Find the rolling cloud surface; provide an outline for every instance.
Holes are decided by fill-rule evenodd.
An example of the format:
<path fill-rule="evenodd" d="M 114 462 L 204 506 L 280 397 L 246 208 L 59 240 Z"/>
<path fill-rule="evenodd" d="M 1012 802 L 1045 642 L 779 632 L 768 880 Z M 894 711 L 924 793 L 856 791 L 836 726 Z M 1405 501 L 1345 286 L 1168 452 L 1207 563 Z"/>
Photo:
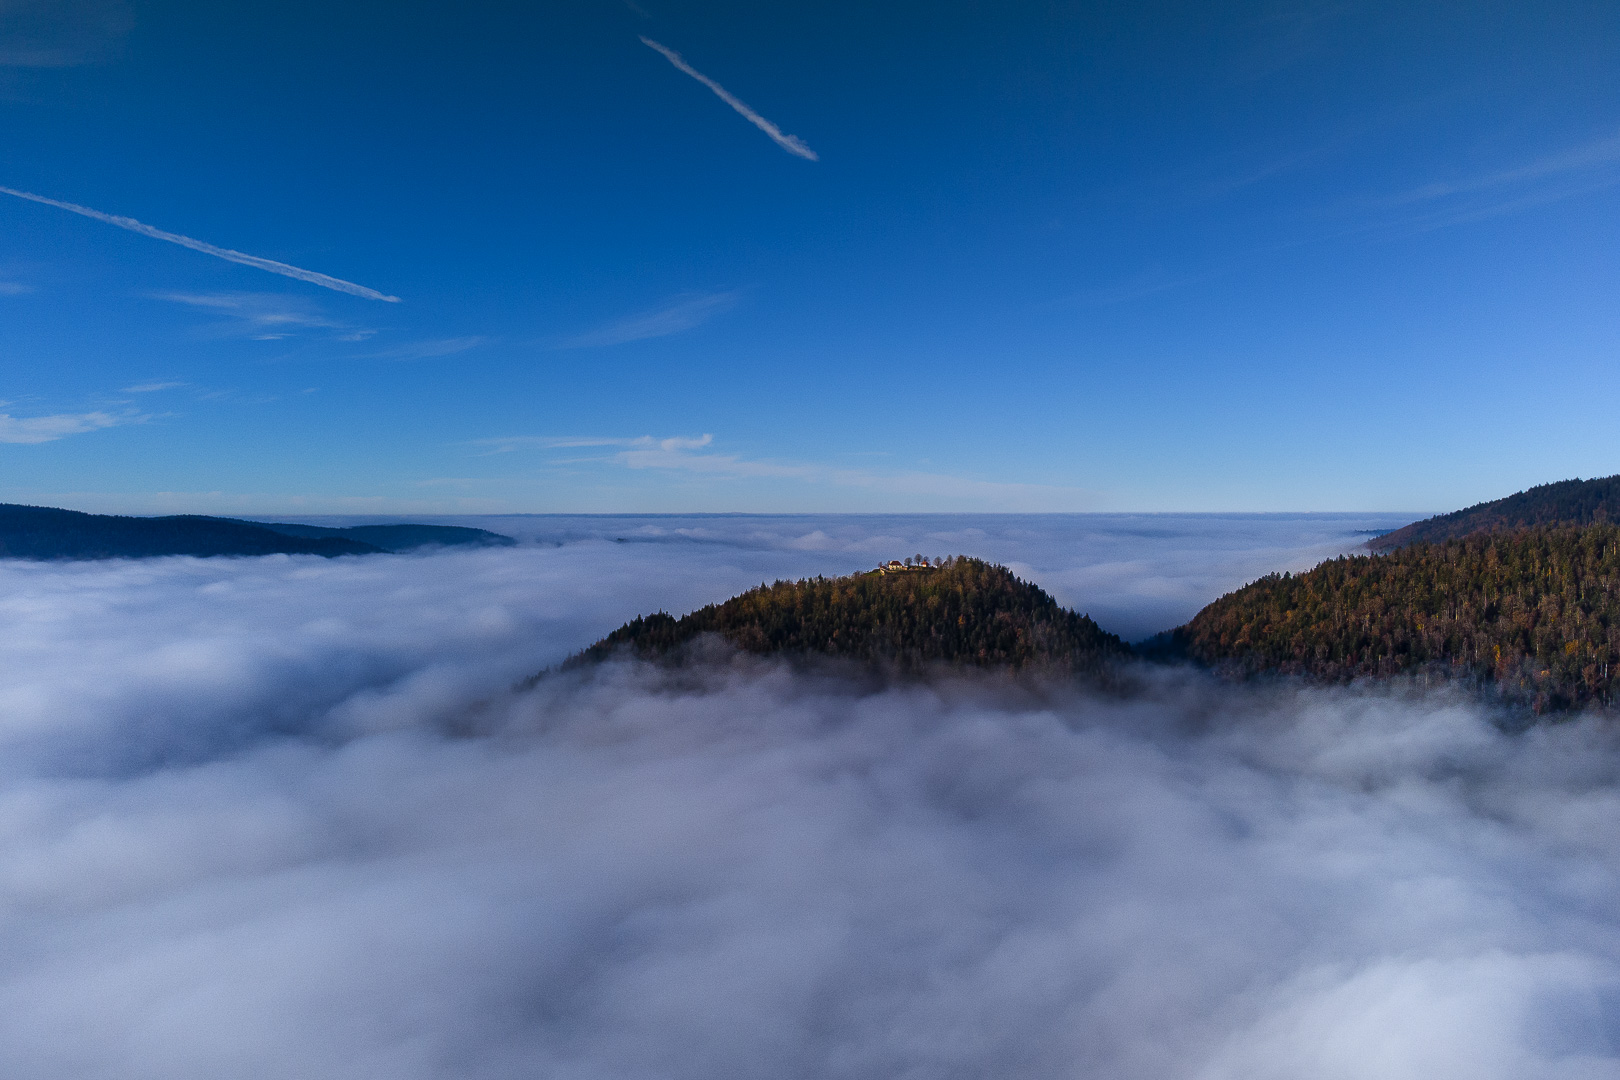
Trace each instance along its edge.
<path fill-rule="evenodd" d="M 878 689 L 736 656 L 675 674 L 624 664 L 508 688 L 638 610 L 691 607 L 768 576 L 870 562 L 861 546 L 971 527 L 1055 577 L 1091 573 L 1128 547 L 1139 565 L 1117 572 L 1116 596 L 1215 586 L 1242 561 L 1334 543 L 1321 520 L 1160 523 L 1159 538 L 1077 540 L 1049 520 L 647 519 L 625 521 L 524 519 L 534 543 L 513 549 L 331 560 L 295 557 L 0 567 L 0 1075 L 51 1078 L 831 1077 L 1562 1078 L 1620 1076 L 1620 841 L 1620 744 L 1593 720 L 1505 735 L 1465 700 L 1394 693 L 1220 686 L 1186 673 L 1148 674 L 1129 696 L 980 675 Z"/>

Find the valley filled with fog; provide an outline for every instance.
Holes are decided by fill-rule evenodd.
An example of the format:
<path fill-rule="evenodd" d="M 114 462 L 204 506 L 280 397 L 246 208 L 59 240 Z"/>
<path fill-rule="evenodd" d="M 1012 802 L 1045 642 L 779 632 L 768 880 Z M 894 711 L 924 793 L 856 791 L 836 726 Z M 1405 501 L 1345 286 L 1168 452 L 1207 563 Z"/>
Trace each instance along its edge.
<path fill-rule="evenodd" d="M 1506 735 L 1467 698 L 1402 690 L 1223 685 L 1191 671 L 1141 668 L 1129 694 L 978 672 L 878 687 L 741 655 L 678 671 L 620 662 L 513 687 L 640 612 L 683 612 L 776 577 L 850 573 L 895 556 L 970 554 L 1001 562 L 1130 640 L 1176 625 L 1216 596 L 1270 570 L 1307 568 L 1410 516 L 1162 516 L 455 518 L 519 537 L 520 547 L 326 559 L 308 556 L 0 565 L 0 1075 L 45 1078 L 719 1078 L 724 1077 L 1549 1078 L 1620 1077 L 1620 738 L 1588 718 Z"/>

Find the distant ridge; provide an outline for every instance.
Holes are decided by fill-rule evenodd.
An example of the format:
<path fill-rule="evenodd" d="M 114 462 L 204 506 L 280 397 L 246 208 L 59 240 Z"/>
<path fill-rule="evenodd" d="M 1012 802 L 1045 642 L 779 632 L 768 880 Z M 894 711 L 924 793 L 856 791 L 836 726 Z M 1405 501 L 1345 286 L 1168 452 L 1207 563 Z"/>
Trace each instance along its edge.
<path fill-rule="evenodd" d="M 513 538 L 486 530 L 468 527 L 403 523 L 334 527 L 287 523 L 244 522 L 288 536 L 309 539 L 338 538 L 358 541 L 386 552 L 401 552 L 428 546 L 512 546 L 517 543 Z"/>
<path fill-rule="evenodd" d="M 408 524 L 334 528 L 288 524 L 270 524 L 194 515 L 143 517 L 92 514 L 56 508 L 0 503 L 0 558 L 39 560 L 85 560 L 183 555 L 203 557 L 311 554 L 327 557 L 403 551 L 432 544 L 510 545 L 513 539 L 480 529 Z"/>
<path fill-rule="evenodd" d="M 622 652 L 650 659 L 680 655 L 686 645 L 707 634 L 718 635 L 745 652 L 798 657 L 831 657 L 905 669 L 933 664 L 1098 670 L 1110 659 L 1129 655 L 1129 647 L 1087 617 L 1065 609 L 1039 587 L 1017 578 L 1006 568 L 968 557 L 943 560 L 926 571 L 896 572 L 889 569 L 836 578 L 815 578 L 764 585 L 679 618 L 661 613 L 634 619 L 576 656 L 569 666 L 602 660 Z"/>
<path fill-rule="evenodd" d="M 1536 486 L 1507 497 L 1413 523 L 1367 542 L 1370 551 L 1385 552 L 1418 541 L 1435 542 L 1461 538 L 1479 532 L 1507 531 L 1532 527 L 1620 522 L 1620 475 L 1587 480 L 1575 479 Z"/>

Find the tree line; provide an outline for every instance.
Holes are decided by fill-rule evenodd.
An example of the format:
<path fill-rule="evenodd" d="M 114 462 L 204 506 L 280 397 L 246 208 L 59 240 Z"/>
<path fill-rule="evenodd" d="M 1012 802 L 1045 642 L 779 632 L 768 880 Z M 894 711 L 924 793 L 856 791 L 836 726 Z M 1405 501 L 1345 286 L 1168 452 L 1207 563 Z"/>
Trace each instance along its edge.
<path fill-rule="evenodd" d="M 1586 480 L 1574 479 L 1536 486 L 1510 496 L 1411 524 L 1371 541 L 1368 546 L 1375 551 L 1390 550 L 1403 544 L 1418 541 L 1436 542 L 1460 538 L 1476 532 L 1509 531 L 1524 528 L 1603 523 L 1620 524 L 1620 475 Z"/>
<path fill-rule="evenodd" d="M 1593 524 L 1477 534 L 1435 543 L 1415 543 L 1383 555 L 1341 557 L 1303 574 L 1272 574 L 1214 602 L 1174 635 L 1191 658 L 1234 673 L 1283 672 L 1335 681 L 1409 674 L 1479 682 L 1511 701 L 1528 704 L 1538 711 L 1614 703 L 1620 648 L 1620 525 Z"/>
<path fill-rule="evenodd" d="M 1127 655 L 1128 646 L 1084 615 L 1068 611 L 1037 586 L 1017 578 L 1007 568 L 976 559 L 959 557 L 940 560 L 930 573 L 886 575 L 875 572 L 844 577 L 818 577 L 759 586 L 722 603 L 710 605 L 678 619 L 664 612 L 634 619 L 581 653 L 574 662 L 603 659 L 622 650 L 646 657 L 667 656 L 702 634 L 717 634 L 741 649 L 755 653 L 837 657 L 909 668 L 937 663 L 970 665 L 1053 666 L 1077 670 L 1096 670 L 1110 657 Z"/>

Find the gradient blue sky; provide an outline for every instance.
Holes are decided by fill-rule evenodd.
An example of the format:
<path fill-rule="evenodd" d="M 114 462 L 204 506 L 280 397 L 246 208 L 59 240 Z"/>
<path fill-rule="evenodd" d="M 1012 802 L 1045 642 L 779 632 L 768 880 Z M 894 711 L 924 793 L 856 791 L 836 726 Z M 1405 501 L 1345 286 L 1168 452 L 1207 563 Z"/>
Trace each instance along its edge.
<path fill-rule="evenodd" d="M 677 4 L 663 0 L 472 4 L 279 0 L 0 0 L 0 184 L 357 283 L 401 300 L 370 300 L 227 261 L 39 203 L 0 194 L 0 499 L 134 512 L 348 512 L 1448 509 L 1546 480 L 1620 472 L 1614 403 L 1620 399 L 1620 7 L 1610 3 Z M 639 38 L 659 41 L 819 156 L 794 156 Z"/>

